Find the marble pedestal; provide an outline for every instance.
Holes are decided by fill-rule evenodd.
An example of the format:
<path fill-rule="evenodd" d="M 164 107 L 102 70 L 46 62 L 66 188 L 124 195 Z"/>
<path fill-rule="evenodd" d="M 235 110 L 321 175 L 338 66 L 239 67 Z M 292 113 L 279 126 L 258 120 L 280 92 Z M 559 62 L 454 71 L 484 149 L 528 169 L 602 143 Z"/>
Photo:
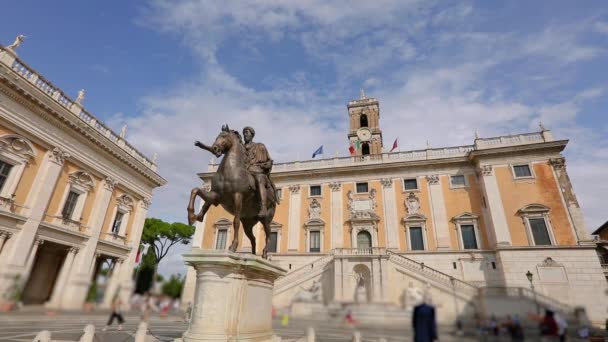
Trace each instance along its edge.
<path fill-rule="evenodd" d="M 194 249 L 190 252 L 183 255 L 185 262 L 196 269 L 196 282 L 192 316 L 189 327 L 180 341 L 272 341 L 273 337 L 272 324 L 272 298 L 274 281 L 287 272 L 260 257 L 249 254 L 241 254 L 224 251 Z"/>

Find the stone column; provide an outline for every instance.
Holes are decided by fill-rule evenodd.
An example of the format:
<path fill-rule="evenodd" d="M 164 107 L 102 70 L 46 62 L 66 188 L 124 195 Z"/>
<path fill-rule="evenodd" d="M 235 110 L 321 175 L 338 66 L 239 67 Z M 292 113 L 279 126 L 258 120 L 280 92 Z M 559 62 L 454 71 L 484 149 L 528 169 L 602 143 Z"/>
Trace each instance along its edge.
<path fill-rule="evenodd" d="M 490 221 L 496 241 L 496 246 L 507 246 L 511 245 L 511 238 L 503 205 L 497 181 L 493 171 L 492 165 L 481 165 L 478 172 L 481 176 L 482 191 L 486 199 L 486 203 L 490 216 Z"/>
<path fill-rule="evenodd" d="M 80 309 L 85 301 L 91 281 L 90 273 L 92 264 L 94 266 L 97 245 L 101 234 L 103 222 L 115 187 L 117 183 L 114 179 L 107 177 L 104 182 L 97 192 L 94 199 L 94 204 L 89 221 L 91 235 L 85 244 L 83 250 L 78 253 L 74 263 L 74 270 L 66 283 L 66 287 L 61 304 L 61 308 L 72 309 Z"/>
<path fill-rule="evenodd" d="M 435 234 L 437 245 L 437 249 L 451 249 L 448 222 L 440 176 L 436 175 L 431 175 L 426 177 L 429 189 L 429 195 L 431 202 L 431 209 L 433 220 L 433 225 L 435 229 Z"/>
<path fill-rule="evenodd" d="M 195 269 L 191 266 L 187 266 L 187 271 L 181 298 L 181 307 L 184 311 L 188 307 L 188 303 L 193 301 L 195 287 L 196 281 L 196 273 Z M 207 219 L 207 215 L 205 215 L 202 222 L 196 221 L 195 226 L 195 230 L 192 241 L 192 249 L 198 248 L 202 248 L 205 229 L 205 224 Z M 204 205 L 204 201 L 201 200 L 201 204 L 198 210 L 200 211 Z"/>
<path fill-rule="evenodd" d="M 54 308 L 59 308 L 62 296 L 65 292 L 65 286 L 68 278 L 72 270 L 75 255 L 78 253 L 78 248 L 74 247 L 69 248 L 69 249 L 54 286 L 50 300 L 46 304 L 47 307 Z"/>
<path fill-rule="evenodd" d="M 342 188 L 341 183 L 330 183 L 331 193 L 330 201 L 331 207 L 330 211 L 331 219 L 330 226 L 331 232 L 331 249 L 339 248 L 343 248 L 343 234 L 344 226 L 343 211 Z"/>
<path fill-rule="evenodd" d="M 0 232 L 0 254 L 1 256 L 4 245 L 5 241 L 12 235 L 12 233 L 1 231 Z"/>
<path fill-rule="evenodd" d="M 398 227 L 399 223 L 398 222 L 396 200 L 395 192 L 392 179 L 381 179 L 381 181 L 383 192 L 384 224 L 386 232 L 386 247 L 389 249 L 400 249 L 399 242 Z"/>
<path fill-rule="evenodd" d="M 43 244 L 45 240 L 37 239 L 36 239 L 33 244 L 30 252 L 21 278 L 24 284 L 28 280 L 32 270 L 39 246 Z"/>
<path fill-rule="evenodd" d="M 290 195 L 289 207 L 288 222 L 288 252 L 297 252 L 299 248 L 300 232 L 301 228 L 301 202 L 300 185 L 289 185 Z"/>
<path fill-rule="evenodd" d="M 562 158 L 552 158 L 549 162 L 553 168 L 558 186 L 560 190 L 562 199 L 563 202 L 568 211 L 570 220 L 573 227 L 576 239 L 579 244 L 582 242 L 591 242 L 591 236 L 589 235 L 584 217 L 571 183 L 566 168 L 565 158 L 561 157 Z"/>
<path fill-rule="evenodd" d="M 103 308 L 109 308 L 116 293 L 118 289 L 120 279 L 120 275 L 123 261 L 125 261 L 120 258 L 115 260 L 109 279 L 106 286 L 104 297 L 102 305 Z"/>
<path fill-rule="evenodd" d="M 23 216 L 27 216 L 27 221 L 21 226 L 21 230 L 15 235 L 12 242 L 7 245 L 8 250 L 5 258 L 0 263 L 5 266 L 0 268 L 0 273 L 20 273 L 25 265 L 29 249 L 23 247 L 32 245 L 38 228 L 44 217 L 45 212 L 64 163 L 65 159 L 69 158 L 69 154 L 56 147 L 52 151 L 48 151 L 33 182 L 24 206 Z"/>
<path fill-rule="evenodd" d="M 132 239 L 130 242 L 131 252 L 121 267 L 121 271 L 119 283 L 119 288 L 121 299 L 124 303 L 128 303 L 134 289 L 133 272 L 143 229 L 145 221 L 150 204 L 150 199 L 146 198 L 140 201 L 139 205 L 135 214 L 136 215 L 134 220 L 130 235 Z"/>

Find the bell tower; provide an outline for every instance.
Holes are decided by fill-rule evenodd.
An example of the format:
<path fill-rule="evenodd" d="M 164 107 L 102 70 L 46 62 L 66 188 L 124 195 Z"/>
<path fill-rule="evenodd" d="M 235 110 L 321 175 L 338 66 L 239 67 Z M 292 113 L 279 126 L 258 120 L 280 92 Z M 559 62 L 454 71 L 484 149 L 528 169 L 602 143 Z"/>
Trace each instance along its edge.
<path fill-rule="evenodd" d="M 366 97 L 362 88 L 360 94 L 360 98 L 355 100 L 350 101 L 347 105 L 350 120 L 348 136 L 350 145 L 355 147 L 354 155 L 358 156 L 378 154 L 382 153 L 383 142 L 381 130 L 379 126 L 379 103 L 377 99 Z"/>

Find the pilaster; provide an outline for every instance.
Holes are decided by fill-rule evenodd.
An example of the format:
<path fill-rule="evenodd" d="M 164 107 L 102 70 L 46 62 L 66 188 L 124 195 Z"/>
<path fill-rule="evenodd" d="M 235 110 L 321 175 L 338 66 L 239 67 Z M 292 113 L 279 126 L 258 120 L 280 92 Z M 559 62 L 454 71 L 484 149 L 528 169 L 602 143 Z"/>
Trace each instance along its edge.
<path fill-rule="evenodd" d="M 46 306 L 52 308 L 59 308 L 62 297 L 65 293 L 65 286 L 69 276 L 72 270 L 75 256 L 78 252 L 78 248 L 74 247 L 69 248 L 69 249 L 54 286 L 51 297 L 48 303 L 46 303 Z"/>
<path fill-rule="evenodd" d="M 486 199 L 486 203 L 489 213 L 491 226 L 493 230 L 497 246 L 508 246 L 512 244 L 504 208 L 503 206 L 498 184 L 494 174 L 492 165 L 481 165 L 478 171 L 481 179 L 483 195 Z"/>
<path fill-rule="evenodd" d="M 429 195 L 431 202 L 431 208 L 433 220 L 433 226 L 435 229 L 435 233 L 437 245 L 437 249 L 451 249 L 450 242 L 448 220 L 447 215 L 441 182 L 441 177 L 437 175 L 428 175 L 427 179 L 429 190 Z"/>
<path fill-rule="evenodd" d="M 396 199 L 394 187 L 394 183 L 392 179 L 382 179 L 381 181 L 383 193 L 384 209 L 384 224 L 386 231 L 386 245 L 388 249 L 399 249 L 398 221 L 397 212 Z"/>
<path fill-rule="evenodd" d="M 344 222 L 343 215 L 343 204 L 342 185 L 339 183 L 331 183 L 330 186 L 331 191 L 330 200 L 330 210 L 331 220 L 330 224 L 331 232 L 331 249 L 343 247 L 343 226 Z"/>
<path fill-rule="evenodd" d="M 289 207 L 288 222 L 289 220 L 288 229 L 288 252 L 297 252 L 299 248 L 300 233 L 301 225 L 301 202 L 300 185 L 289 185 L 290 196 Z"/>

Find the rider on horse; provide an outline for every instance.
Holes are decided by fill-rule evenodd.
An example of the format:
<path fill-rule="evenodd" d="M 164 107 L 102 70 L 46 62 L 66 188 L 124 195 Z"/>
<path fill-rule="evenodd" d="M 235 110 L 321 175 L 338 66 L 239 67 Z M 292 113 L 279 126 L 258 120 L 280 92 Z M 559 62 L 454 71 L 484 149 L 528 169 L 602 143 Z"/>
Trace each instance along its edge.
<path fill-rule="evenodd" d="M 270 179 L 269 175 L 272 168 L 273 162 L 264 144 L 251 141 L 255 135 L 255 131 L 252 127 L 248 126 L 243 129 L 243 134 L 245 142 L 244 146 L 246 150 L 246 166 L 248 171 L 253 175 L 256 180 L 258 192 L 260 197 L 260 207 L 259 216 L 263 217 L 267 215 L 267 206 L 269 196 L 267 190 L 269 186 L 274 190 L 274 185 Z M 271 196 L 271 202 L 275 196 Z"/>

